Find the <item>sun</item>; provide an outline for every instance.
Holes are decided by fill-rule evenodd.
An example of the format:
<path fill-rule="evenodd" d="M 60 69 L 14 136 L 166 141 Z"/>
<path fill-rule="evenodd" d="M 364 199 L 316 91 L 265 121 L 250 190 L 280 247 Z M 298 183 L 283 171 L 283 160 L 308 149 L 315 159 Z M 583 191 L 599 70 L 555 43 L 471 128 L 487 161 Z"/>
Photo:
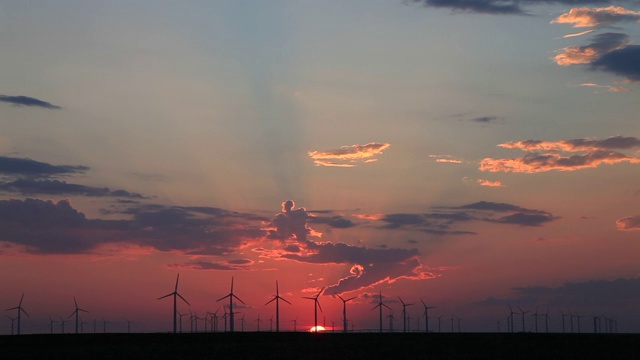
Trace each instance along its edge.
<path fill-rule="evenodd" d="M 324 332 L 326 330 L 323 326 L 319 325 L 317 327 L 315 326 L 310 328 L 309 332 Z"/>

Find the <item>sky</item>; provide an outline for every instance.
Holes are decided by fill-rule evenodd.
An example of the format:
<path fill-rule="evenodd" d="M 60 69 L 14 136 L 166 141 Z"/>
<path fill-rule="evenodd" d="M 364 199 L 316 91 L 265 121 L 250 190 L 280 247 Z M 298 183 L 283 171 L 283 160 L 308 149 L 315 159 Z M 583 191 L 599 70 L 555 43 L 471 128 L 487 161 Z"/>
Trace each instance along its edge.
<path fill-rule="evenodd" d="M 87 332 L 101 329 L 139 332 L 172 331 L 172 300 L 158 298 L 172 292 L 180 273 L 179 292 L 190 304 L 179 302 L 180 313 L 222 313 L 233 277 L 236 302 L 236 329 L 266 330 L 276 311 L 273 303 L 265 305 L 277 292 L 292 304 L 281 303 L 281 329 L 308 330 L 314 323 L 312 297 L 320 292 L 321 322 L 329 329 L 342 329 L 342 298 L 349 298 L 347 319 L 354 331 L 378 330 L 377 303 L 384 301 L 384 329 L 402 329 L 402 302 L 415 304 L 406 307 L 410 330 L 425 329 L 424 303 L 429 306 L 429 331 L 451 331 L 451 319 L 465 331 L 506 331 L 509 307 L 526 315 L 516 315 L 515 331 L 543 329 L 542 313 L 548 313 L 550 331 L 562 331 L 562 315 L 570 313 L 583 332 L 593 332 L 593 317 L 617 320 L 618 332 L 640 332 L 640 121 L 640 3 L 635 0 L 439 0 L 107 1 L 28 2 L 0 0 L 0 285 L 0 306 L 8 310 L 21 304 L 30 317 L 22 316 L 22 333 L 62 332 L 61 320 L 69 321 L 77 300 Z M 10 334 L 15 308 L 0 320 L 0 334 Z"/>

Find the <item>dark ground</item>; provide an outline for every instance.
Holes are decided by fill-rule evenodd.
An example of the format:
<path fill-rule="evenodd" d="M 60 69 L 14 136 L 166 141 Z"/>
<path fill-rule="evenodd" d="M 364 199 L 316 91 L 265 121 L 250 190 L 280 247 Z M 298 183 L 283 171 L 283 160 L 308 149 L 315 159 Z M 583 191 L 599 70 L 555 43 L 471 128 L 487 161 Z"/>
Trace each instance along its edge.
<path fill-rule="evenodd" d="M 556 334 L 432 333 L 428 334 L 420 333 L 348 333 L 244 333 L 189 334 L 72 334 L 0 336 L 0 359 L 186 359 L 190 360 L 213 359 L 410 359 L 490 359 L 495 360 L 540 359 L 544 360 L 559 359 L 599 359 L 631 360 L 640 359 L 640 334 Z"/>

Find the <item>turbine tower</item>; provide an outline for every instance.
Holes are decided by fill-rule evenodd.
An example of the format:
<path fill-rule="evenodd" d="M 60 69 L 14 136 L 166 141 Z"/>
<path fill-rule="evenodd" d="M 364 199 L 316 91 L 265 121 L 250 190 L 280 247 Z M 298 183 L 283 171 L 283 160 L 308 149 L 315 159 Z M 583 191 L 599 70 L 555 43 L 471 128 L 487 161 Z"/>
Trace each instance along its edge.
<path fill-rule="evenodd" d="M 17 310 L 17 321 L 17 335 L 21 335 L 21 313 L 23 313 L 29 317 L 28 313 L 22 308 L 22 302 L 24 297 L 24 293 L 23 293 L 19 302 L 19 305 L 15 307 L 7 309 L 6 311 Z"/>
<path fill-rule="evenodd" d="M 178 314 L 177 307 L 177 298 L 180 297 L 184 302 L 190 306 L 189 302 L 181 295 L 179 294 L 177 290 L 178 290 L 179 274 L 177 274 L 176 282 L 174 290 L 174 292 L 168 294 L 161 297 L 156 300 L 158 300 L 171 296 L 173 296 L 173 333 L 175 334 L 177 331 L 177 312 Z"/>
<path fill-rule="evenodd" d="M 379 297 L 379 303 L 371 310 L 376 310 L 374 309 L 379 308 L 379 320 L 380 328 L 379 330 L 381 334 L 383 330 L 383 326 L 382 324 L 383 320 L 382 312 L 382 308 L 385 307 L 390 310 L 392 310 L 391 308 L 382 302 L 382 295 L 380 290 Z"/>
<path fill-rule="evenodd" d="M 403 307 L 403 313 L 402 311 L 403 320 L 403 331 L 406 332 L 407 332 L 407 316 L 406 307 L 409 306 L 414 305 L 413 303 L 405 304 L 403 300 L 398 296 L 398 298 L 400 301 Z"/>
<path fill-rule="evenodd" d="M 346 334 L 348 327 L 348 322 L 346 312 L 346 303 L 356 298 L 357 297 L 353 297 L 346 299 L 342 298 L 339 294 L 337 296 L 342 300 L 343 304 L 343 332 L 345 332 Z"/>
<path fill-rule="evenodd" d="M 75 309 L 68 318 L 70 318 L 75 315 L 75 333 L 78 334 L 79 332 L 79 314 L 80 312 L 84 312 L 88 313 L 89 311 L 79 308 L 75 297 L 74 298 Z"/>
<path fill-rule="evenodd" d="M 291 303 L 279 295 L 279 289 L 278 282 L 276 279 L 276 295 L 270 300 L 264 305 L 266 305 L 274 301 L 275 299 L 276 305 L 276 332 L 279 332 L 280 327 L 279 326 L 280 323 L 279 318 L 280 320 L 279 313 L 279 300 L 282 300 L 291 305 Z"/>
<path fill-rule="evenodd" d="M 313 300 L 314 302 L 314 331 L 317 332 L 318 330 L 318 324 L 317 311 L 319 307 L 322 313 L 322 309 L 318 300 L 318 298 L 323 291 L 325 287 L 321 287 L 323 288 L 317 293 L 315 297 L 302 297 L 306 299 Z"/>
<path fill-rule="evenodd" d="M 428 333 L 429 329 L 429 324 L 428 309 L 432 309 L 437 307 L 430 307 L 421 299 L 420 299 L 424 307 L 425 325 L 425 333 Z"/>
<path fill-rule="evenodd" d="M 226 298 L 229 298 L 229 330 L 230 332 L 234 332 L 234 320 L 233 303 L 233 299 L 235 298 L 243 304 L 246 305 L 242 300 L 233 293 L 234 280 L 232 276 L 230 293 L 227 295 L 217 300 L 218 301 L 220 301 Z"/>

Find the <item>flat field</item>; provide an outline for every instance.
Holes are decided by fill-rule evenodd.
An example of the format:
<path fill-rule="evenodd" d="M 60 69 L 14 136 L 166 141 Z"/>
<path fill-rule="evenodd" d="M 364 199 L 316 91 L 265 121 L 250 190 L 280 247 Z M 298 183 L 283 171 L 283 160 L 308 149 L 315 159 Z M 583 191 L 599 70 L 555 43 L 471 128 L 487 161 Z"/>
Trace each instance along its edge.
<path fill-rule="evenodd" d="M 618 359 L 622 360 L 640 359 L 640 334 L 567 334 L 443 333 L 382 333 L 300 333 L 245 332 L 241 333 L 208 333 L 186 334 L 155 333 L 137 334 L 65 334 L 41 335 L 0 336 L 0 359 L 7 359 L 231 359 L 403 359 L 510 359 L 564 359 Z"/>

